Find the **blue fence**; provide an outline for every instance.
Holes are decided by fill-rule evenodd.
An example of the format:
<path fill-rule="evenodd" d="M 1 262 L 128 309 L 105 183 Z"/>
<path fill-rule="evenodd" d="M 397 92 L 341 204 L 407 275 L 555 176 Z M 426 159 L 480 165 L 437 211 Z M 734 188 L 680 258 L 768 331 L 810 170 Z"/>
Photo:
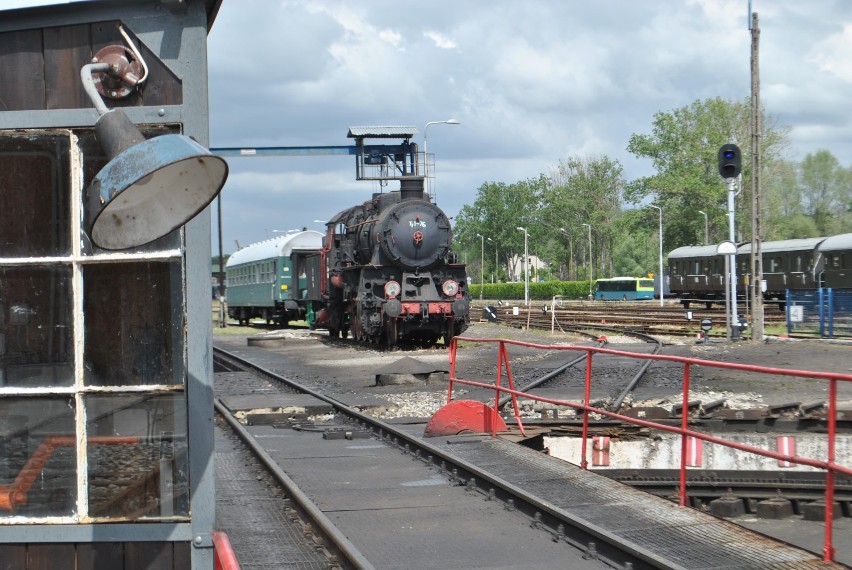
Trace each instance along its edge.
<path fill-rule="evenodd" d="M 845 337 L 852 337 L 852 289 L 831 289 L 821 288 L 816 290 L 804 291 L 788 290 L 786 294 L 786 313 L 787 329 L 789 334 L 811 334 L 826 338 Z"/>

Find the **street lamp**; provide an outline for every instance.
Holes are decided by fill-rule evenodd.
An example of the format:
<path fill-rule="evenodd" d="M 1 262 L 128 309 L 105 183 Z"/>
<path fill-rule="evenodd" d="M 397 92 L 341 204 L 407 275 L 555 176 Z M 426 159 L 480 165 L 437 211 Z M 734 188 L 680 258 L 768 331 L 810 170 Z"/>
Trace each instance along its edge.
<path fill-rule="evenodd" d="M 525 305 L 529 305 L 529 272 L 528 241 L 528 231 L 523 227 L 517 227 L 516 229 L 524 232 L 524 272 L 525 294 Z"/>
<path fill-rule="evenodd" d="M 484 240 L 485 240 L 484 236 L 480 234 L 475 234 L 481 238 L 481 279 L 480 300 L 484 299 L 483 298 L 484 292 Z"/>
<path fill-rule="evenodd" d="M 563 228 L 559 228 L 559 231 L 566 237 L 567 243 L 568 248 L 566 254 L 566 279 L 570 279 L 570 265 L 572 260 L 571 258 L 573 255 L 571 244 L 571 236 L 567 230 Z"/>
<path fill-rule="evenodd" d="M 703 215 L 705 220 L 705 245 L 709 245 L 709 231 L 708 218 L 708 214 L 703 211 L 699 211 L 699 213 Z"/>
<path fill-rule="evenodd" d="M 486 238 L 487 240 L 488 241 L 495 244 L 495 270 L 494 275 L 492 279 L 492 283 L 496 283 L 496 275 L 497 277 L 499 271 L 498 262 L 498 251 L 497 246 L 495 241 L 490 238 Z"/>
<path fill-rule="evenodd" d="M 660 306 L 664 306 L 663 295 L 663 286 L 664 282 L 663 267 L 663 237 L 662 214 L 662 210 L 660 206 L 648 205 L 652 208 L 659 210 L 659 290 Z"/>
<path fill-rule="evenodd" d="M 587 223 L 582 223 L 582 226 L 588 227 L 588 261 L 587 268 L 589 275 L 589 298 L 593 300 L 592 268 L 591 266 L 592 262 L 592 250 L 591 229 L 591 225 Z"/>
<path fill-rule="evenodd" d="M 428 132 L 428 127 L 431 125 L 440 124 L 457 125 L 462 123 L 455 119 L 447 119 L 449 120 L 427 122 L 424 128 L 424 141 L 423 145 L 424 159 L 424 167 L 427 184 L 427 188 L 434 202 L 434 196 L 430 190 L 429 175 L 429 166 L 427 146 Z"/>

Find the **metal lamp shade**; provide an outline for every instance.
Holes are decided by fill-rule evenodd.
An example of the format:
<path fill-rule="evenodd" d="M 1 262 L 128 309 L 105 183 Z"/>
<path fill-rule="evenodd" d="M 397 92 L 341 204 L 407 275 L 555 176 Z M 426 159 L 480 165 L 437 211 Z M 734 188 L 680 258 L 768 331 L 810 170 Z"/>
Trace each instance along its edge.
<path fill-rule="evenodd" d="M 94 243 L 103 249 L 118 250 L 140 246 L 152 242 L 188 222 L 207 206 L 217 195 L 224 185 L 228 172 L 227 162 L 193 140 L 183 135 L 163 135 L 136 143 L 120 151 L 97 175 L 92 182 L 90 192 L 96 194 L 95 212 L 89 212 L 89 219 L 93 219 L 91 237 Z"/>

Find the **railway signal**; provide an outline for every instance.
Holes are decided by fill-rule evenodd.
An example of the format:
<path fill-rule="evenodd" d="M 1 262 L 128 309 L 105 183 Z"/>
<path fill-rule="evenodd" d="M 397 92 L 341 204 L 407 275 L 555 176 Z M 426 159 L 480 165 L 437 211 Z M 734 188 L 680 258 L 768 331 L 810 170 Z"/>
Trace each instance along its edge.
<path fill-rule="evenodd" d="M 726 179 L 732 179 L 737 177 L 741 173 L 742 165 L 741 151 L 736 144 L 725 144 L 720 149 L 718 155 L 719 171 L 721 176 Z"/>

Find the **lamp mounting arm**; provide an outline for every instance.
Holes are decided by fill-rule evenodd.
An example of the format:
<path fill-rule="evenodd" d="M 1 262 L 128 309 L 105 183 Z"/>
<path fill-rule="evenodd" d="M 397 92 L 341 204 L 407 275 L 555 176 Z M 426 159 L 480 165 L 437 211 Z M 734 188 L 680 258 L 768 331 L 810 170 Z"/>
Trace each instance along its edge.
<path fill-rule="evenodd" d="M 81 71 L 84 87 L 101 115 L 106 112 L 105 106 L 101 105 L 103 97 L 114 99 L 122 99 L 128 96 L 146 81 L 148 76 L 148 68 L 139 51 L 121 24 L 118 28 L 128 47 L 120 45 L 110 45 L 103 48 L 96 53 L 90 64 L 84 66 Z"/>

